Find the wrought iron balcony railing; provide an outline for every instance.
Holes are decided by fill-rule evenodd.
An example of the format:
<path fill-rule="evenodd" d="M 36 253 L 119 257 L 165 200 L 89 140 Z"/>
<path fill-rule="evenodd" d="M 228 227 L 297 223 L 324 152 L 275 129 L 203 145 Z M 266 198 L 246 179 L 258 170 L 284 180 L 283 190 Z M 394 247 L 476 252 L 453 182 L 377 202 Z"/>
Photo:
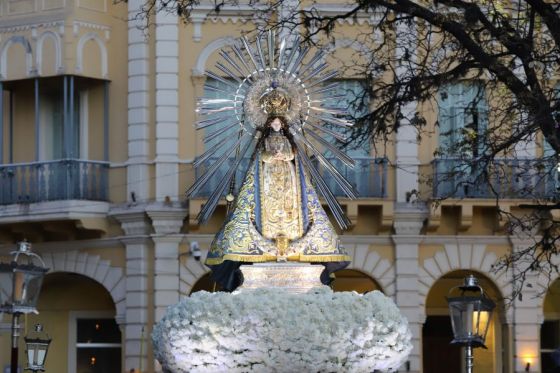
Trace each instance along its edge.
<path fill-rule="evenodd" d="M 336 168 L 355 188 L 358 193 L 358 198 L 385 198 L 387 195 L 387 166 L 388 162 L 386 158 L 361 157 L 355 159 L 355 166 L 352 168 L 346 167 L 343 162 L 335 158 L 327 158 Z M 325 176 L 325 180 L 336 197 L 344 197 L 345 194 L 332 177 L 328 177 L 328 172 Z"/>
<path fill-rule="evenodd" d="M 433 184 L 434 198 L 494 198 L 531 199 L 537 198 L 541 199 L 552 198 L 557 195 L 559 184 L 556 164 L 550 160 L 536 159 L 502 159 L 496 160 L 486 168 L 480 165 L 460 159 L 449 158 L 433 160 L 433 167 L 434 173 Z"/>
<path fill-rule="evenodd" d="M 89 161 L 65 159 L 49 161 L 0 165 L 0 205 L 74 199 L 82 200 L 108 201 L 108 178 L 109 162 Z"/>
<path fill-rule="evenodd" d="M 362 158 L 356 159 L 356 164 L 354 168 L 348 168 L 339 160 L 333 158 L 329 160 L 347 179 L 350 183 L 356 187 L 360 198 L 386 198 L 387 162 L 386 158 Z M 207 197 L 216 189 L 221 178 L 227 171 L 234 161 L 230 160 L 219 169 L 210 181 L 206 184 L 202 190 L 197 193 L 197 197 Z M 344 197 L 345 195 L 341 189 L 332 178 L 327 174 L 325 180 L 333 192 L 338 197 Z M 208 167 L 210 167 L 218 158 L 212 158 L 207 160 L 195 169 L 195 174 L 198 179 Z M 238 172 L 236 176 L 236 188 L 239 188 L 242 182 L 242 173 Z M 249 163 L 249 159 L 244 159 L 241 164 L 241 169 L 245 170 Z"/>

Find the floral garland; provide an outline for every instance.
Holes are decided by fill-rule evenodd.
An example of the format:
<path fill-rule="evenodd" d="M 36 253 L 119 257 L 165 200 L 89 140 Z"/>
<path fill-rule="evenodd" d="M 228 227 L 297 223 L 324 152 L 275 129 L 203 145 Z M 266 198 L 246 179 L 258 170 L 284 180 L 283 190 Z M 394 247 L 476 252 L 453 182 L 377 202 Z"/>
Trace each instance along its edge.
<path fill-rule="evenodd" d="M 334 292 L 325 286 L 303 294 L 296 294 L 276 289 L 247 289 L 232 293 L 220 293 L 197 292 L 173 306 L 169 307 L 165 316 L 155 327 L 152 336 L 156 357 L 166 371 L 177 373 L 190 372 L 352 372 L 393 371 L 405 362 L 412 348 L 410 331 L 407 322 L 391 299 L 377 291 L 363 295 L 353 292 Z"/>

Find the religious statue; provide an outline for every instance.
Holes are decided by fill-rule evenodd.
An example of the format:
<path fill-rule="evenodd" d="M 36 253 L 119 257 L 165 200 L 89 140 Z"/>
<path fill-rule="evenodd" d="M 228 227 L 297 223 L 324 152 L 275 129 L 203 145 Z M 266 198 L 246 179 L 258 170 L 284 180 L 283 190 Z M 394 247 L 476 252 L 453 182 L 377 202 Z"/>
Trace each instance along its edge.
<path fill-rule="evenodd" d="M 212 270 L 212 278 L 226 290 L 232 291 L 243 281 L 239 268 L 242 264 L 281 261 L 296 261 L 324 265 L 321 282 L 328 285 L 331 273 L 348 265 L 350 259 L 341 246 L 336 232 L 322 206 L 316 191 L 317 187 L 341 227 L 345 228 L 349 222 L 325 180 L 316 167 L 319 162 L 330 174 L 333 179 L 349 197 L 356 197 L 353 188 L 322 153 L 329 151 L 351 167 L 354 161 L 315 132 L 320 131 L 332 137 L 341 138 L 337 132 L 321 124 L 327 123 L 345 127 L 352 124 L 341 117 L 344 111 L 330 104 L 328 99 L 313 99 L 309 88 L 325 82 L 335 75 L 328 73 L 310 84 L 306 81 L 323 71 L 325 65 L 315 66 L 322 52 L 317 55 L 305 66 L 300 66 L 306 53 L 295 44 L 288 55 L 283 42 L 276 51 L 273 34 L 268 32 L 268 67 L 258 38 L 259 64 L 255 61 L 253 52 L 246 39 L 242 39 L 245 53 L 237 45 L 232 46 L 233 52 L 240 61 L 236 63 L 226 51 L 220 55 L 240 74 L 242 66 L 248 67 L 245 57 L 254 62 L 257 71 L 247 72 L 247 77 L 241 81 L 230 69 L 218 62 L 219 69 L 240 83 L 239 87 L 213 73 L 206 73 L 209 77 L 236 88 L 235 93 L 230 93 L 211 86 L 206 86 L 232 98 L 199 100 L 198 112 L 209 117 L 198 122 L 198 128 L 205 128 L 215 124 L 231 120 L 232 116 L 222 116 L 223 111 L 234 111 L 233 124 L 239 128 L 236 145 L 229 149 L 212 148 L 199 158 L 205 159 L 221 150 L 223 154 L 204 176 L 197 180 L 188 193 L 193 195 L 227 158 L 233 159 L 231 170 L 222 179 L 219 186 L 200 213 L 199 218 L 202 222 L 209 216 L 222 196 L 228 192 L 232 206 L 221 229 L 213 240 L 205 262 Z M 235 190 L 235 173 L 245 155 L 252 147 L 250 161 L 236 196 L 232 199 L 231 191 Z M 317 91 L 328 92 L 335 87 L 330 84 Z M 304 74 L 301 78 L 296 75 L 296 71 Z M 322 115 L 311 114 L 313 109 Z M 228 137 L 227 128 L 222 134 Z"/>

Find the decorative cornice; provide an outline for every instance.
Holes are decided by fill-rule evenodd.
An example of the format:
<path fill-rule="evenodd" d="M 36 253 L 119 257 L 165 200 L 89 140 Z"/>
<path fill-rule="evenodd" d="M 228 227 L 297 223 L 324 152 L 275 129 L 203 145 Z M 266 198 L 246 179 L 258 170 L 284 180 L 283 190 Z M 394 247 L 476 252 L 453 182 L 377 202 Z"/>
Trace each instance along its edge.
<path fill-rule="evenodd" d="M 68 200 L 62 201 L 52 201 L 27 204 L 29 205 L 16 204 L 4 206 L 0 206 L 0 224 L 10 224 L 22 222 L 38 222 L 50 220 L 80 219 L 85 218 L 91 218 L 106 217 L 109 211 L 110 203 L 98 201 Z"/>
<path fill-rule="evenodd" d="M 353 9 L 353 7 L 345 4 L 314 4 L 303 9 L 307 12 L 312 12 L 324 17 L 332 17 L 342 15 L 347 13 Z M 374 12 L 366 12 L 362 11 L 357 13 L 355 17 L 350 17 L 338 19 L 337 23 L 341 25 L 344 24 L 352 25 L 356 24 L 361 25 L 367 24 L 368 25 L 374 25 L 379 19 L 382 13 Z"/>
<path fill-rule="evenodd" d="M 59 33 L 64 33 L 60 31 L 63 30 L 65 22 L 64 20 L 56 20 L 54 21 L 50 21 L 44 22 L 23 24 L 19 24 L 11 26 L 6 26 L 0 27 L 0 34 L 9 33 L 18 33 L 24 31 L 30 31 L 34 32 L 38 28 L 53 28 L 60 27 Z"/>
<path fill-rule="evenodd" d="M 80 28 L 93 29 L 91 30 L 99 31 L 103 32 L 106 40 L 109 40 L 110 36 L 111 27 L 109 26 L 95 23 L 77 20 L 73 22 L 73 34 L 76 38 L 78 35 Z"/>
<path fill-rule="evenodd" d="M 240 4 L 236 6 L 227 6 L 221 7 L 219 12 L 215 12 L 215 7 L 210 4 L 201 4 L 193 9 L 191 12 L 191 21 L 203 21 L 207 19 L 214 23 L 220 22 L 225 23 L 230 22 L 235 23 L 239 22 L 244 23 L 251 20 L 257 20 L 261 16 L 266 13 L 267 7 L 263 6 L 244 4 Z"/>

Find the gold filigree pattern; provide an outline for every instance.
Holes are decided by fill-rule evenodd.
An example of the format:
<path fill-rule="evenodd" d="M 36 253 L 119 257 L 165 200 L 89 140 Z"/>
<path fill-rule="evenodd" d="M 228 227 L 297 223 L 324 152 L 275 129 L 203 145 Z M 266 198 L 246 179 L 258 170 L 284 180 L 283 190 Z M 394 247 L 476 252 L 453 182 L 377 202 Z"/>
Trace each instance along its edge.
<path fill-rule="evenodd" d="M 289 240 L 293 240 L 302 236 L 303 230 L 301 215 L 302 210 L 300 194 L 300 187 L 293 162 L 294 154 L 288 139 L 279 132 L 272 132 L 270 136 L 265 139 L 265 149 L 262 155 L 261 174 L 261 217 L 262 235 L 269 239 L 275 239 L 280 236 L 285 236 Z"/>
<path fill-rule="evenodd" d="M 256 158 L 255 163 L 250 168 L 235 202 L 235 208 L 212 243 L 206 263 L 210 265 L 220 264 L 225 260 L 248 262 L 262 262 L 282 260 L 308 262 L 337 262 L 350 260 L 340 245 L 338 237 L 319 201 L 304 170 L 300 169 L 290 143 L 286 137 L 279 133 L 273 133 L 265 141 L 264 147 Z M 303 223 L 304 214 L 308 222 L 306 230 Z M 259 180 L 255 180 L 255 174 L 258 170 Z M 302 192 L 306 196 L 302 200 Z M 305 199 L 306 205 L 301 204 Z"/>

